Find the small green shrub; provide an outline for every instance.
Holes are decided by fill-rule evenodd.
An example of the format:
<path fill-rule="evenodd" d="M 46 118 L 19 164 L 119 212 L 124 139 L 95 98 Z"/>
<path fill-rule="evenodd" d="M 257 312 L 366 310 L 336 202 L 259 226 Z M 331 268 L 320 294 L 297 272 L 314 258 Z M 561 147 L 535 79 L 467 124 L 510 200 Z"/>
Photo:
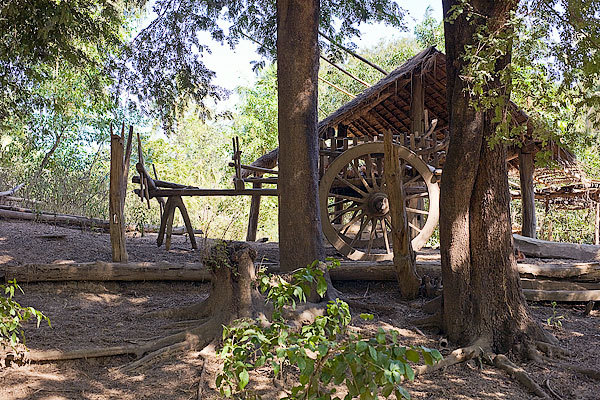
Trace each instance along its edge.
<path fill-rule="evenodd" d="M 25 343 L 25 339 L 21 324 L 34 317 L 37 319 L 38 328 L 42 320 L 46 320 L 50 327 L 50 320 L 44 314 L 32 307 L 23 307 L 13 299 L 17 290 L 23 292 L 15 280 L 11 280 L 5 285 L 0 285 L 0 343 L 4 342 L 8 344 L 13 348 L 21 342 Z"/>
<path fill-rule="evenodd" d="M 324 273 L 318 262 L 294 273 L 290 283 L 279 276 L 258 275 L 260 288 L 274 307 L 273 319 L 267 322 L 248 319 L 238 320 L 223 329 L 223 344 L 219 354 L 224 360 L 223 372 L 217 376 L 216 384 L 224 397 L 247 398 L 260 398 L 246 389 L 250 378 L 249 371 L 268 366 L 275 376 L 281 378 L 285 373 L 294 372 L 298 375 L 298 384 L 289 390 L 287 399 L 306 399 L 325 400 L 338 399 L 334 385 L 345 385 L 348 393 L 343 399 L 376 399 L 380 396 L 387 398 L 394 393 L 396 399 L 410 399 L 410 394 L 400 385 L 404 379 L 413 380 L 415 375 L 410 363 L 424 362 L 431 365 L 442 358 L 439 351 L 419 346 L 403 347 L 398 341 L 398 332 L 394 330 L 386 331 L 380 328 L 374 337 L 366 338 L 350 329 L 351 317 L 348 304 L 340 300 L 329 302 L 325 315 L 316 318 L 314 322 L 294 330 L 283 316 L 283 308 L 288 307 L 295 308 L 296 302 L 304 302 L 309 291 L 313 288 L 323 297 L 327 289 Z M 369 314 L 360 314 L 361 319 L 369 320 L 374 318 Z"/>
<path fill-rule="evenodd" d="M 562 320 L 564 320 L 564 316 L 562 315 L 558 315 L 556 308 L 558 303 L 554 300 L 551 304 L 552 308 L 552 314 L 546 321 L 548 326 L 556 328 L 562 328 Z"/>

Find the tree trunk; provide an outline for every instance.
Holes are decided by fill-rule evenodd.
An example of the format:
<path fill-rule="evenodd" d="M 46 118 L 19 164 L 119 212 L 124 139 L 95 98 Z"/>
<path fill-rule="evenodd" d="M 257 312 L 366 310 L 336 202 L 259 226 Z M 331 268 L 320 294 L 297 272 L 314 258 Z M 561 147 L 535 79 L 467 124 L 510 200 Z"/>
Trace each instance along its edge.
<path fill-rule="evenodd" d="M 533 177 L 535 168 L 534 159 L 534 155 L 531 153 L 525 153 L 521 151 L 519 154 L 519 168 L 521 192 L 522 216 L 522 235 L 531 238 L 536 238 L 536 225 L 535 202 L 535 197 Z"/>
<path fill-rule="evenodd" d="M 305 266 L 316 259 L 323 259 L 324 253 L 322 238 L 318 194 L 318 158 L 317 107 L 317 90 L 319 59 L 318 38 L 319 0 L 277 0 L 277 49 L 279 158 L 279 177 L 278 181 L 279 201 L 279 239 L 281 268 L 288 271 Z"/>
<path fill-rule="evenodd" d="M 495 133 L 495 125 L 491 123 L 494 111 L 476 111 L 471 103 L 471 99 L 465 91 L 466 83 L 459 76 L 466 62 L 462 57 L 465 46 L 475 43 L 474 35 L 478 25 L 487 21 L 478 16 L 468 22 L 464 12 L 452 23 L 445 22 L 447 84 L 450 142 L 441 180 L 440 231 L 443 286 L 443 325 L 451 340 L 461 343 L 472 343 L 482 338 L 494 351 L 505 352 L 524 338 L 544 339 L 543 330 L 531 317 L 522 292 L 512 244 L 509 203 L 510 199 L 506 163 L 506 150 L 500 144 L 491 149 L 486 140 Z M 477 13 L 487 16 L 493 30 L 506 21 L 509 11 L 516 9 L 517 0 L 492 2 L 477 0 L 469 2 Z M 443 0 L 445 16 L 453 5 L 461 4 L 458 0 Z M 503 68 L 510 60 L 510 54 L 504 59 L 497 60 L 496 68 Z"/>

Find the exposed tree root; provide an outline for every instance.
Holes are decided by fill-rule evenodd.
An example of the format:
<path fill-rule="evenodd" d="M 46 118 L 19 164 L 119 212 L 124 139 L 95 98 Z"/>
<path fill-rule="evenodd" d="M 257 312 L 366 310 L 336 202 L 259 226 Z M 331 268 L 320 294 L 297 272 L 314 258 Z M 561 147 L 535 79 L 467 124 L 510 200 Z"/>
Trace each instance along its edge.
<path fill-rule="evenodd" d="M 132 346 L 120 346 L 92 349 L 85 349 L 69 351 L 52 350 L 44 351 L 37 351 L 33 350 L 25 354 L 25 360 L 33 362 L 58 361 L 93 358 L 106 357 L 132 354 L 137 355 L 141 346 L 134 345 Z"/>
<path fill-rule="evenodd" d="M 550 397 L 527 373 L 527 372 L 513 363 L 505 356 L 501 354 L 496 355 L 490 353 L 489 357 L 495 367 L 504 371 L 517 380 L 518 382 L 535 395 L 544 399 L 549 399 Z"/>
<path fill-rule="evenodd" d="M 571 354 L 569 352 L 559 347 L 542 342 L 536 342 L 535 345 L 529 346 L 528 345 L 527 352 L 528 357 L 533 361 L 539 364 L 548 364 L 578 373 L 594 380 L 600 380 L 600 371 L 595 369 L 583 367 L 575 364 L 565 362 L 557 361 L 556 358 L 559 357 L 565 358 Z"/>
<path fill-rule="evenodd" d="M 414 325 L 420 328 L 433 328 L 431 327 L 440 328 L 442 325 L 442 315 L 439 311 L 434 314 L 423 318 L 417 319 L 412 321 L 413 325 Z"/>
<path fill-rule="evenodd" d="M 479 341 L 472 345 L 452 351 L 450 355 L 444 358 L 440 361 L 432 365 L 422 365 L 414 368 L 415 376 L 427 374 L 435 371 L 479 357 L 483 356 L 485 347 L 488 347 L 483 341 Z"/>
<path fill-rule="evenodd" d="M 547 378 L 544 383 L 544 385 L 549 392 L 556 398 L 562 400 L 563 398 L 563 396 L 562 396 L 555 391 L 553 389 L 550 385 L 550 380 L 551 379 Z"/>

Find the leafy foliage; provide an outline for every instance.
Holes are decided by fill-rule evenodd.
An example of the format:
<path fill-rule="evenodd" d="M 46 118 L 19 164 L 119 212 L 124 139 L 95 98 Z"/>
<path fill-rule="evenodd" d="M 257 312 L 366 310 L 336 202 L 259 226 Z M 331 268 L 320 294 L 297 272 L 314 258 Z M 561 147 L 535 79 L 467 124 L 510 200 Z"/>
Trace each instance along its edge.
<path fill-rule="evenodd" d="M 4 342 L 13 347 L 25 340 L 24 334 L 22 328 L 22 323 L 27 321 L 33 317 L 37 318 L 37 327 L 44 319 L 50 327 L 50 320 L 39 311 L 32 307 L 23 307 L 13 299 L 17 290 L 22 292 L 22 289 L 17 285 L 16 280 L 12 280 L 5 285 L 0 285 L 0 343 Z"/>
<path fill-rule="evenodd" d="M 299 329 L 292 329 L 284 317 L 284 309 L 290 307 L 294 309 L 297 303 L 304 301 L 313 286 L 322 297 L 328 288 L 323 274 L 323 266 L 317 260 L 306 268 L 295 271 L 290 282 L 281 278 L 263 275 L 259 277 L 260 288 L 274 307 L 272 319 L 266 324 L 256 320 L 239 320 L 224 328 L 220 355 L 224 360 L 224 371 L 217 376 L 216 385 L 225 397 L 258 398 L 247 389 L 250 379 L 250 371 L 268 366 L 279 379 L 292 371 L 298 374 L 298 383 L 287 392 L 287 399 L 339 399 L 332 385 L 345 385 L 347 392 L 343 399 L 375 399 L 381 396 L 387 398 L 392 394 L 398 399 L 410 398 L 410 394 L 400 385 L 404 379 L 414 380 L 414 371 L 410 365 L 422 360 L 430 365 L 440 360 L 442 355 L 436 350 L 423 347 L 404 347 L 398 341 L 398 332 L 394 330 L 386 331 L 380 328 L 374 337 L 366 338 L 350 329 L 351 317 L 348 304 L 338 299 L 328 302 L 326 314 L 316 318 L 314 322 Z M 361 314 L 361 318 L 369 320 L 374 318 L 369 314 Z"/>

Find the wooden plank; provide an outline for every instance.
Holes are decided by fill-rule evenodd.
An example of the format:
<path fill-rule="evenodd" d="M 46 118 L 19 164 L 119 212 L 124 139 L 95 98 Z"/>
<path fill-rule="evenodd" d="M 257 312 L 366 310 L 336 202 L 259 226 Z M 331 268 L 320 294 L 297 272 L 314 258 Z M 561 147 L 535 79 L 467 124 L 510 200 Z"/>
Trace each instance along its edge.
<path fill-rule="evenodd" d="M 241 190 L 229 189 L 210 189 L 191 188 L 187 189 L 158 189 L 150 192 L 152 197 L 187 196 L 231 196 L 246 195 L 277 196 L 277 189 L 245 189 Z"/>
<path fill-rule="evenodd" d="M 269 169 L 250 165 L 246 165 L 242 164 L 240 165 L 242 169 L 246 169 L 252 171 L 264 173 L 274 174 L 278 174 L 278 170 Z M 234 163 L 227 164 L 231 167 L 235 167 L 237 165 Z"/>

